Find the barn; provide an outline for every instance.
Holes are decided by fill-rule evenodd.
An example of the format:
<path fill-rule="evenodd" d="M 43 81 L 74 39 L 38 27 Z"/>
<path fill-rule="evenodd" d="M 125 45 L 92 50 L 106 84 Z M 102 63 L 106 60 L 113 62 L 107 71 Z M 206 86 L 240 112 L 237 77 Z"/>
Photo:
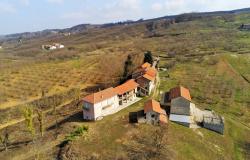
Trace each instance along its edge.
<path fill-rule="evenodd" d="M 193 122 L 194 124 L 194 119 L 192 115 L 192 111 L 195 107 L 196 106 L 192 103 L 191 102 L 191 98 L 190 93 L 188 89 L 181 86 L 177 86 L 179 87 L 172 88 L 169 93 L 169 97 L 171 106 L 170 111 L 170 115 L 169 119 L 174 122 L 181 124 L 185 126 L 190 127 Z"/>

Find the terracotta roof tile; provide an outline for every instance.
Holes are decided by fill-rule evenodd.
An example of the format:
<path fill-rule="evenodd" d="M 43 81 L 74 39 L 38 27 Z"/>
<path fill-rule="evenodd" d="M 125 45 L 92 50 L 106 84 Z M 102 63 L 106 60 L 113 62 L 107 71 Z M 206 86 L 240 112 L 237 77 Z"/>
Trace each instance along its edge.
<path fill-rule="evenodd" d="M 144 106 L 144 113 L 146 113 L 150 111 L 152 111 L 162 114 L 166 115 L 166 112 L 160 107 L 160 103 L 154 100 L 150 100 L 146 102 Z"/>
<path fill-rule="evenodd" d="M 153 81 L 155 80 L 155 77 L 153 77 L 147 74 L 144 74 L 143 77 L 148 80 Z"/>
<path fill-rule="evenodd" d="M 160 113 L 159 118 L 160 123 L 164 123 L 162 124 L 168 123 L 168 120 L 166 115 L 162 114 L 161 115 Z"/>
<path fill-rule="evenodd" d="M 134 79 L 130 79 L 132 80 L 129 80 L 123 84 L 118 86 L 115 88 L 114 88 L 116 92 L 120 95 L 122 95 L 127 92 L 131 91 L 135 89 L 140 85 L 136 83 Z"/>
<path fill-rule="evenodd" d="M 156 77 L 157 73 L 157 70 L 155 68 L 151 67 L 147 69 L 145 73 L 146 74 L 150 75 L 152 77 Z"/>
<path fill-rule="evenodd" d="M 147 62 L 143 64 L 142 63 L 141 68 L 145 68 L 143 69 L 151 67 L 151 64 Z"/>
<path fill-rule="evenodd" d="M 182 97 L 190 101 L 191 101 L 191 98 L 190 93 L 188 89 L 181 86 L 175 88 L 172 88 L 170 91 L 170 97 L 169 95 L 170 100 L 178 97 Z"/>
<path fill-rule="evenodd" d="M 96 93 L 91 94 L 83 98 L 82 100 L 89 103 L 94 104 L 98 103 L 105 100 L 115 96 L 116 94 L 117 96 L 117 94 L 113 87 L 106 89 Z"/>

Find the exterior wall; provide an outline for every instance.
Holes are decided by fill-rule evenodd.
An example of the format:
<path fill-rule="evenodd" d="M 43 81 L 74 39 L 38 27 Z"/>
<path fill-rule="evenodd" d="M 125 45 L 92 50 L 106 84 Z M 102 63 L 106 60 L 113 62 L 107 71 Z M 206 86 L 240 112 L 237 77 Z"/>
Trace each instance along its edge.
<path fill-rule="evenodd" d="M 149 93 L 150 95 L 155 86 L 154 81 L 150 81 L 148 85 L 149 89 Z"/>
<path fill-rule="evenodd" d="M 221 134 L 224 134 L 224 124 L 220 124 L 206 123 L 204 121 L 203 126 L 204 128 L 217 132 Z"/>
<path fill-rule="evenodd" d="M 177 97 L 179 98 L 172 99 L 171 102 L 171 108 L 170 113 L 173 114 L 186 115 L 190 115 L 190 103 L 189 101 L 182 97 Z"/>
<path fill-rule="evenodd" d="M 84 108 L 89 108 L 88 110 L 84 109 L 83 110 L 83 118 L 87 120 L 96 120 L 100 117 L 107 116 L 105 115 L 113 114 L 119 106 L 119 104 L 118 97 L 116 96 L 113 97 L 108 99 L 101 102 L 95 104 L 91 104 L 87 102 L 83 102 Z"/>
<path fill-rule="evenodd" d="M 151 124 L 153 124 L 154 125 L 159 123 L 159 113 L 158 113 L 151 111 L 152 112 L 147 112 L 146 115 L 146 123 Z"/>
<path fill-rule="evenodd" d="M 111 98 L 103 101 L 96 104 L 94 104 L 94 110 L 95 116 L 95 120 L 100 117 L 107 116 L 105 115 L 113 114 L 115 111 L 119 106 L 118 98 L 119 97 L 115 96 Z"/>
<path fill-rule="evenodd" d="M 132 79 L 136 79 L 144 74 L 142 73 L 144 72 L 136 72 L 138 73 L 133 73 L 132 75 Z"/>
<path fill-rule="evenodd" d="M 87 102 L 83 102 L 83 119 L 88 120 L 95 120 L 95 115 L 94 117 L 95 112 L 94 114 L 94 108 L 93 104 Z"/>
<path fill-rule="evenodd" d="M 170 114 L 169 120 L 182 125 L 189 127 L 191 122 L 191 116 L 180 115 Z"/>
<path fill-rule="evenodd" d="M 145 81 L 138 83 L 140 84 L 139 89 L 140 87 L 139 92 L 140 96 L 143 96 L 150 95 L 150 94 L 153 90 L 155 86 L 154 82 L 146 80 L 143 80 Z M 141 87 L 142 86 L 144 87 Z M 142 91 L 143 90 L 145 91 Z"/>
<path fill-rule="evenodd" d="M 122 104 L 126 103 L 130 101 L 134 101 L 137 96 L 137 88 L 135 88 L 135 89 L 128 92 L 122 95 L 120 95 L 118 96 L 119 100 L 119 105 L 124 105 Z"/>

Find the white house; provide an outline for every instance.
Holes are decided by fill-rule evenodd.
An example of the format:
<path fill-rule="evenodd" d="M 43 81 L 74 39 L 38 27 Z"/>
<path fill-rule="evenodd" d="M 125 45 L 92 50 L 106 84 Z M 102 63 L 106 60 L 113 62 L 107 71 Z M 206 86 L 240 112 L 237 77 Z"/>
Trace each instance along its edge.
<path fill-rule="evenodd" d="M 191 102 L 191 98 L 189 90 L 181 86 L 178 87 L 170 89 L 169 98 L 171 101 L 170 116 L 169 118 L 170 120 L 175 122 L 186 126 L 189 127 L 194 123 L 194 120 L 193 113 L 195 109 L 195 105 L 192 103 Z"/>
<path fill-rule="evenodd" d="M 55 43 L 52 45 L 56 47 L 56 49 L 60 49 L 64 48 L 64 45 L 57 43 Z"/>
<path fill-rule="evenodd" d="M 118 95 L 112 86 L 111 88 L 109 88 L 99 92 L 91 94 L 82 99 L 83 101 L 83 118 L 86 120 L 97 120 L 102 117 L 107 115 L 115 113 L 119 107 L 119 104 Z"/>
<path fill-rule="evenodd" d="M 140 85 L 136 83 L 134 79 L 130 79 L 132 80 L 129 80 L 123 84 L 116 87 L 115 88 L 116 93 L 118 94 L 119 100 L 119 105 L 124 105 L 122 104 L 127 103 L 133 101 L 134 101 L 137 95 L 137 87 Z"/>

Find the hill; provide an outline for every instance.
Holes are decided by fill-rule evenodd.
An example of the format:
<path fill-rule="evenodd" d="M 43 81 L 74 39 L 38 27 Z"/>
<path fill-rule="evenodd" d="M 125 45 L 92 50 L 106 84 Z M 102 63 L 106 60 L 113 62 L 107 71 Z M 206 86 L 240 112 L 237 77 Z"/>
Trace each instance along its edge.
<path fill-rule="evenodd" d="M 249 159 L 250 129 L 250 86 L 249 82 L 250 78 L 250 32 L 239 30 L 240 25 L 250 23 L 250 16 L 249 9 L 242 10 L 210 13 L 196 13 L 173 16 L 166 18 L 160 18 L 100 26 L 88 27 L 81 30 L 82 26 L 76 27 L 79 32 L 66 36 L 62 34 L 25 38 L 20 41 L 13 40 L 2 42 L 3 49 L 0 53 L 0 126 L 3 136 L 6 125 L 10 136 L 10 150 L 0 152 L 0 159 L 32 159 L 36 158 L 45 159 L 59 158 L 64 159 L 134 159 L 142 159 L 150 153 L 151 159 L 159 159 L 155 156 L 155 143 L 149 139 L 162 137 L 161 147 L 158 153 L 166 159 L 224 159 L 228 160 L 235 159 Z M 181 84 L 190 89 L 193 101 L 202 109 L 207 108 L 212 109 L 224 116 L 226 120 L 224 136 L 204 129 L 192 130 L 173 123 L 169 124 L 168 128 L 161 128 L 144 125 L 136 126 L 128 124 L 128 112 L 138 110 L 149 97 L 123 110 L 117 114 L 106 117 L 101 121 L 94 123 L 81 121 L 81 107 L 76 104 L 80 97 L 97 90 L 118 84 L 123 72 L 123 68 L 127 55 L 132 55 L 133 67 L 130 72 L 142 63 L 143 55 L 148 49 L 156 56 L 161 56 L 160 66 L 169 70 L 160 72 L 160 85 L 154 98 L 159 99 L 161 93 L 176 85 Z M 35 144 L 31 142 L 32 138 L 28 132 L 23 122 L 23 110 L 28 102 L 34 110 L 38 108 L 46 113 L 46 128 L 44 137 L 39 137 L 39 128 L 36 128 Z M 90 129 L 85 135 L 65 145 L 65 138 L 83 125 L 87 125 Z M 41 49 L 41 45 L 55 42 L 61 43 L 66 46 L 63 50 L 45 51 Z M 53 111 L 54 105 L 58 109 L 55 115 Z M 59 121 L 59 130 L 55 125 Z M 36 117 L 34 122 L 38 124 Z M 154 138 L 153 135 L 160 135 Z"/>

